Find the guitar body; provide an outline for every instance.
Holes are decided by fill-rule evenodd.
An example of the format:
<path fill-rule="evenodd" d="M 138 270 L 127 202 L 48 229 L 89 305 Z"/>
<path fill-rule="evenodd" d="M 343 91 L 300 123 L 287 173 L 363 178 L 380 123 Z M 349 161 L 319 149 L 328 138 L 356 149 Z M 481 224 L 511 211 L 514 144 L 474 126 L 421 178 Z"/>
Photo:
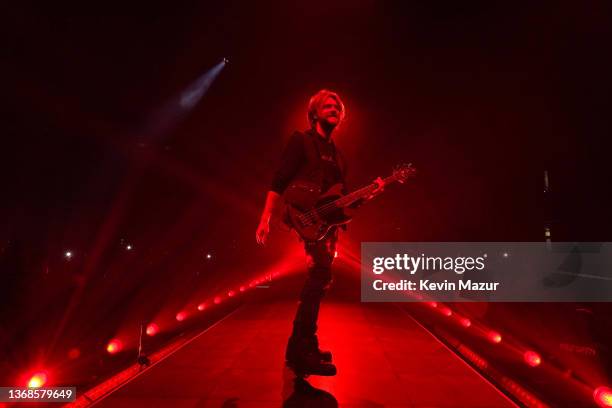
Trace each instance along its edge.
<path fill-rule="evenodd" d="M 291 183 L 284 195 L 286 206 L 285 221 L 290 227 L 294 228 L 300 237 L 306 241 L 317 241 L 323 239 L 332 227 L 342 225 L 351 221 L 351 218 L 346 215 L 342 208 L 336 207 L 331 203 L 343 196 L 341 183 L 334 185 L 329 190 L 322 194 L 319 187 L 313 183 L 302 181 Z"/>

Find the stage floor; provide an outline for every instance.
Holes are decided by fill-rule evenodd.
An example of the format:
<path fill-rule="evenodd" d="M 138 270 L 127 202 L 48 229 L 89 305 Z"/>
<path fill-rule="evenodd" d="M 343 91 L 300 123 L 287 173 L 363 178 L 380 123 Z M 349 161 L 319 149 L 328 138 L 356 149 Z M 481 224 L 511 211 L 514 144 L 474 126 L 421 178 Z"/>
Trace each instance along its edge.
<path fill-rule="evenodd" d="M 403 312 L 393 304 L 366 304 L 336 296 L 333 289 L 321 307 L 319 336 L 322 348 L 332 350 L 339 373 L 334 377 L 308 377 L 311 388 L 302 383 L 296 388 L 293 373 L 284 367 L 284 350 L 297 302 L 282 297 L 266 295 L 248 303 L 166 359 L 154 366 L 95 405 L 103 408 L 132 407 L 224 407 L 361 407 L 365 408 L 392 407 L 509 407 L 516 406 Z M 260 289 L 271 294 L 280 290 L 295 295 L 295 287 L 282 288 Z"/>

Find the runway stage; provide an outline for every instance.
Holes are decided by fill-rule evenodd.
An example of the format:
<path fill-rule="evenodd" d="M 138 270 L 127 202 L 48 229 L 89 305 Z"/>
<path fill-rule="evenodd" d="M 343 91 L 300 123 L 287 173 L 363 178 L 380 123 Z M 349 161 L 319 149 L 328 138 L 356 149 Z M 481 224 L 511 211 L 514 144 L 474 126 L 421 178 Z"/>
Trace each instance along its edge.
<path fill-rule="evenodd" d="M 365 407 L 510 407 L 515 405 L 395 305 L 382 303 L 364 304 L 332 289 L 322 305 L 319 328 L 321 347 L 332 350 L 338 373 L 335 377 L 309 377 L 306 383 L 295 384 L 293 373 L 284 367 L 284 350 L 296 304 L 293 299 L 299 289 L 297 279 L 292 286 L 291 280 L 268 289 L 262 289 L 263 295 L 245 304 L 229 316 L 166 359 L 155 365 L 95 405 L 102 408 L 134 407 L 225 407 Z"/>

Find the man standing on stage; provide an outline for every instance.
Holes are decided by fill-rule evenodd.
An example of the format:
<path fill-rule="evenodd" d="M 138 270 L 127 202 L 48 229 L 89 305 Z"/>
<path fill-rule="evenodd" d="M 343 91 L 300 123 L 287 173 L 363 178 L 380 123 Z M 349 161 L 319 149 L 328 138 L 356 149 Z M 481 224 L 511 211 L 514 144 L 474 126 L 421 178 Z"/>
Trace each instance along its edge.
<path fill-rule="evenodd" d="M 291 137 L 283 153 L 280 167 L 276 171 L 256 233 L 256 239 L 259 244 L 265 244 L 269 231 L 270 217 L 279 209 L 282 194 L 293 181 L 305 181 L 317 184 L 323 193 L 334 184 L 344 183 L 346 166 L 332 139 L 333 132 L 345 117 L 345 108 L 339 96 L 334 92 L 323 89 L 310 98 L 307 115 L 311 128 L 303 132 L 295 132 Z M 331 363 L 332 357 L 330 351 L 321 351 L 318 346 L 317 323 L 320 302 L 332 279 L 331 270 L 338 233 L 337 228 L 333 227 L 321 241 L 305 241 L 305 250 L 308 260 L 308 275 L 300 296 L 300 301 L 293 324 L 293 330 L 286 349 L 286 360 L 288 366 L 301 373 L 331 376 L 336 374 L 336 367 Z M 382 191 L 382 180 L 378 179 L 379 187 L 371 197 Z"/>

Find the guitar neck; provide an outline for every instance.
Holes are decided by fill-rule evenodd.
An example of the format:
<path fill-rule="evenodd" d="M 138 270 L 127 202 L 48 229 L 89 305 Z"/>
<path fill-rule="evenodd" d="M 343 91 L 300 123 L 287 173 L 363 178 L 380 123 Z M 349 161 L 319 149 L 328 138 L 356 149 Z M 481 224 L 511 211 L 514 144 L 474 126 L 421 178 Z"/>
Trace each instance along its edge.
<path fill-rule="evenodd" d="M 360 199 L 365 198 L 371 195 L 372 193 L 379 186 L 375 183 L 373 183 L 368 185 L 346 195 L 334 201 L 336 207 L 346 207 L 352 204 Z M 388 184 L 397 180 L 393 175 L 383 179 L 384 185 Z"/>

